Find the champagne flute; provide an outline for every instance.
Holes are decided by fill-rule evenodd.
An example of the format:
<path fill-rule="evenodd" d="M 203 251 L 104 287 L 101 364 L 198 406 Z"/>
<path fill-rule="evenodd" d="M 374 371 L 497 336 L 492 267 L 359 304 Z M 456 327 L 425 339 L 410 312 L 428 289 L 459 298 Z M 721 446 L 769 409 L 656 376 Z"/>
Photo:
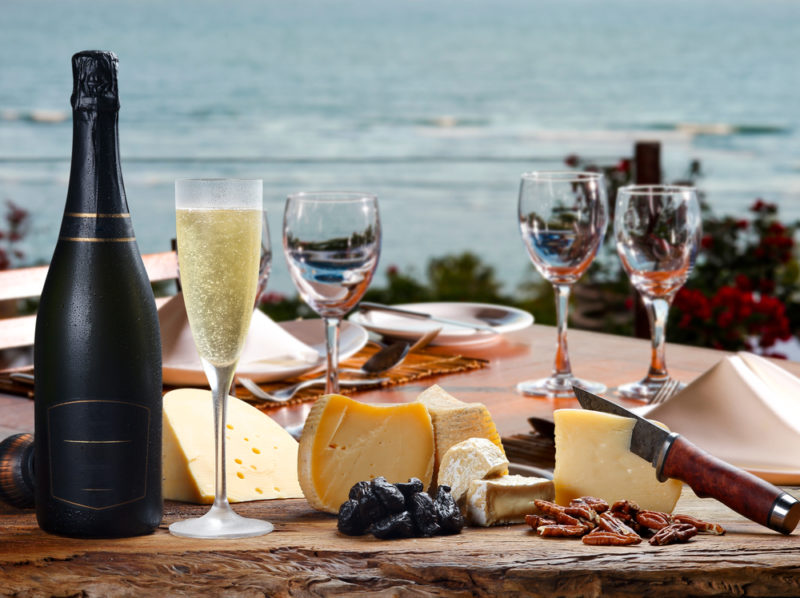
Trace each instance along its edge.
<path fill-rule="evenodd" d="M 342 317 L 353 308 L 363 295 L 371 280 L 379 259 L 381 235 L 377 196 L 365 193 L 332 191 L 290 194 L 286 202 L 283 226 L 283 246 L 291 277 L 303 300 L 324 319 L 327 359 L 326 394 L 339 393 L 338 364 L 339 329 Z"/>
<path fill-rule="evenodd" d="M 621 262 L 633 285 L 639 292 L 647 311 L 651 329 L 651 363 L 647 374 L 641 381 L 621 385 L 617 391 L 624 397 L 645 400 L 651 399 L 663 384 L 669 380 L 665 357 L 665 332 L 669 308 L 675 295 L 685 282 L 694 265 L 702 233 L 701 214 L 696 192 L 693 187 L 665 185 L 661 186 L 633 185 L 619 188 L 615 209 L 614 230 L 617 249 Z"/>
<path fill-rule="evenodd" d="M 556 298 L 557 330 L 557 347 L 553 374 L 548 378 L 519 382 L 517 391 L 526 395 L 549 397 L 574 397 L 573 385 L 595 393 L 604 392 L 605 385 L 576 378 L 572 374 L 567 345 L 567 326 L 568 304 L 571 287 L 589 267 L 599 249 L 607 226 L 608 214 L 605 183 L 602 174 L 591 172 L 571 172 L 545 171 L 523 174 L 519 191 L 518 216 L 521 235 L 532 262 L 541 275 L 553 284 Z"/>
<path fill-rule="evenodd" d="M 225 450 L 226 413 L 228 393 L 249 327 L 258 283 L 262 224 L 262 180 L 203 179 L 199 180 L 177 180 L 175 186 L 178 253 L 183 293 L 190 326 L 201 361 L 212 390 L 214 415 L 215 461 L 215 500 L 210 510 L 204 516 L 172 523 L 169 529 L 174 535 L 198 538 L 238 538 L 262 535 L 273 531 L 273 526 L 265 521 L 240 517 L 232 510 L 227 500 Z"/>

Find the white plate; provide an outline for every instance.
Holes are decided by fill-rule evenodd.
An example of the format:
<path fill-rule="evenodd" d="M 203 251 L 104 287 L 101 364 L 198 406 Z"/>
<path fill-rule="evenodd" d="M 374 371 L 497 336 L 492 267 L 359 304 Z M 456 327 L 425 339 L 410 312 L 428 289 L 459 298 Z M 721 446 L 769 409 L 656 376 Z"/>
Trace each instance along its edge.
<path fill-rule="evenodd" d="M 277 323 L 284 330 L 312 348 L 320 355 L 314 364 L 297 364 L 278 367 L 272 364 L 268 371 L 255 364 L 242 364 L 237 370 L 236 374 L 252 379 L 259 383 L 282 380 L 303 374 L 325 366 L 326 359 L 325 338 L 322 319 L 308 319 Z M 163 380 L 166 385 L 209 386 L 206 377 L 198 358 L 196 365 L 173 365 L 163 363 Z M 355 354 L 368 342 L 368 332 L 359 325 L 343 321 L 341 328 L 339 358 L 343 360 Z"/>
<path fill-rule="evenodd" d="M 417 319 L 375 310 L 365 312 L 356 312 L 350 316 L 349 320 L 373 332 L 396 338 L 414 340 L 433 329 L 441 327 L 443 329 L 431 344 L 441 345 L 482 343 L 493 342 L 499 338 L 498 334 L 440 323 L 430 320 Z M 530 313 L 515 308 L 493 304 L 458 302 L 432 302 L 396 305 L 396 307 L 417 311 L 448 319 L 481 324 L 490 324 L 497 333 L 516 331 L 532 325 L 533 317 Z"/>

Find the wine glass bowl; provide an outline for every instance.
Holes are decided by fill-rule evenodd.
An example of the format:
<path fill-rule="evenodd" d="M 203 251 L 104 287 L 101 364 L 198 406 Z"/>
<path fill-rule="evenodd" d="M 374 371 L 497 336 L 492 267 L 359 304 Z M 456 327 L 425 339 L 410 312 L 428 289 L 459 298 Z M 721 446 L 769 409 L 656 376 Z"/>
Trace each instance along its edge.
<path fill-rule="evenodd" d="M 526 395 L 550 397 L 568 397 L 574 395 L 572 387 L 578 386 L 593 392 L 603 392 L 605 385 L 576 378 L 572 375 L 566 342 L 568 301 L 571 287 L 588 268 L 596 255 L 607 227 L 608 213 L 605 185 L 602 174 L 589 172 L 544 172 L 523 173 L 518 197 L 518 219 L 522 238 L 532 263 L 542 276 L 553 284 L 556 297 L 556 309 L 558 322 L 557 349 L 553 374 L 546 378 L 518 383 L 517 390 Z"/>
<path fill-rule="evenodd" d="M 291 278 L 304 301 L 323 318 L 325 326 L 327 361 L 326 393 L 338 393 L 338 340 L 341 318 L 353 308 L 364 294 L 374 274 L 380 254 L 381 233 L 377 197 L 368 193 L 330 191 L 291 194 L 287 199 L 284 215 L 283 246 Z"/>
<path fill-rule="evenodd" d="M 227 500 L 225 451 L 226 409 L 228 393 L 250 324 L 259 281 L 263 220 L 261 180 L 204 179 L 200 180 L 177 180 L 175 187 L 178 255 L 184 301 L 193 338 L 212 391 L 215 452 L 215 500 L 210 510 L 201 517 L 174 522 L 169 529 L 174 535 L 197 538 L 238 538 L 262 535 L 273 531 L 273 526 L 266 521 L 241 517 L 232 510 Z"/>
<path fill-rule="evenodd" d="M 669 306 L 676 293 L 686 281 L 694 265 L 702 232 L 701 216 L 695 188 L 671 185 L 632 185 L 619 189 L 615 209 L 614 233 L 617 251 L 623 267 L 635 289 L 640 293 L 650 321 L 652 348 L 650 368 L 646 376 L 640 381 L 619 386 L 618 393 L 628 398 L 649 400 L 669 378 L 665 360 L 665 331 Z"/>

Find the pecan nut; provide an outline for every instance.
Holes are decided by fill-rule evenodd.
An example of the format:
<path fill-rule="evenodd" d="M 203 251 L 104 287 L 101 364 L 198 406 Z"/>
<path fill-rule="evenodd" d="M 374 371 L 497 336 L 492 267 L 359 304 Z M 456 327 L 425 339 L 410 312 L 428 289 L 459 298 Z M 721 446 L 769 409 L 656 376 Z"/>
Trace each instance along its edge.
<path fill-rule="evenodd" d="M 672 517 L 666 513 L 648 510 L 641 510 L 636 515 L 636 520 L 640 525 L 653 530 L 659 530 L 673 523 Z"/>
<path fill-rule="evenodd" d="M 581 521 L 574 517 L 566 513 L 565 507 L 561 506 L 549 501 L 541 500 L 538 499 L 533 502 L 537 508 L 545 514 L 555 519 L 559 524 L 568 525 L 581 525 Z"/>
<path fill-rule="evenodd" d="M 597 528 L 582 537 L 582 542 L 588 545 L 617 546 L 637 544 L 641 542 L 641 538 L 636 534 L 631 535 L 627 534 L 623 534 L 607 531 L 600 528 Z"/>
<path fill-rule="evenodd" d="M 539 526 L 552 525 L 556 525 L 556 521 L 539 515 L 531 514 L 525 515 L 525 523 L 529 525 L 535 531 Z"/>
<path fill-rule="evenodd" d="M 639 537 L 637 533 L 630 527 L 610 513 L 606 512 L 599 515 L 597 522 L 600 529 L 609 532 L 619 534 Z"/>
<path fill-rule="evenodd" d="M 588 496 L 570 500 L 570 506 L 576 506 L 585 505 L 594 510 L 598 514 L 602 513 L 609 510 L 609 504 L 604 500 L 596 497 Z"/>
<path fill-rule="evenodd" d="M 720 524 L 708 522 L 698 519 L 688 515 L 677 514 L 673 516 L 673 520 L 677 523 L 685 523 L 693 525 L 699 532 L 717 535 L 725 535 L 725 529 Z"/>
<path fill-rule="evenodd" d="M 588 529 L 585 525 L 541 525 L 537 527 L 536 532 L 543 537 L 578 537 L 583 536 L 587 533 Z"/>
<path fill-rule="evenodd" d="M 673 523 L 659 530 L 648 542 L 652 545 L 658 545 L 658 546 L 676 543 L 681 543 L 688 542 L 691 537 L 697 535 L 698 531 L 694 525 L 687 523 Z"/>

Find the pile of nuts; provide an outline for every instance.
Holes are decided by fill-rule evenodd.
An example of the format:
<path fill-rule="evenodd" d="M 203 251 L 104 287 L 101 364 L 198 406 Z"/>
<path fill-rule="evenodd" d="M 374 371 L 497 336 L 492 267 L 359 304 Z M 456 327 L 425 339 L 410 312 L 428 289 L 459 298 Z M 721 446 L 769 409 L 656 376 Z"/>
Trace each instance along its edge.
<path fill-rule="evenodd" d="M 637 544 L 647 537 L 651 545 L 662 545 L 684 542 L 701 532 L 720 535 L 726 532 L 719 524 L 706 522 L 687 515 L 672 514 L 640 509 L 636 503 L 626 500 L 618 501 L 609 507 L 606 501 L 594 497 L 586 496 L 571 501 L 569 506 L 564 507 L 548 501 L 536 500 L 535 505 L 545 515 L 526 515 L 526 523 L 541 537 L 581 537 L 583 544 L 613 546 Z"/>

